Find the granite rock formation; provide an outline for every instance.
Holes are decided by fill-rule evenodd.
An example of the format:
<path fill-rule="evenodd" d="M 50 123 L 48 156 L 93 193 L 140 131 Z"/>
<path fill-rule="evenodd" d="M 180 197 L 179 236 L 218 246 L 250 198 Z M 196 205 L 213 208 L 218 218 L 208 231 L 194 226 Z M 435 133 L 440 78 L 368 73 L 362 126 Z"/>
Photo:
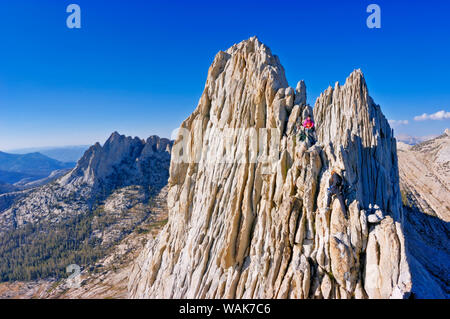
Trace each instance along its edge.
<path fill-rule="evenodd" d="M 355 70 L 341 87 L 338 83 L 321 94 L 313 110 L 306 102 L 306 85 L 300 81 L 296 89 L 289 87 L 278 57 L 272 54 L 269 48 L 253 37 L 217 54 L 209 70 L 205 88 L 196 109 L 183 123 L 172 152 L 168 196 L 169 222 L 156 239 L 148 242 L 135 264 L 129 280 L 129 295 L 134 298 L 405 298 L 411 290 L 410 272 L 406 259 L 404 239 L 401 225 L 403 218 L 399 181 L 396 142 L 387 120 L 369 95 L 361 70 Z M 341 207 L 337 199 L 333 199 L 329 210 L 326 206 L 326 195 L 332 168 L 343 176 L 345 208 Z M 316 120 L 316 128 L 304 141 L 298 138 L 298 123 L 308 116 Z"/>

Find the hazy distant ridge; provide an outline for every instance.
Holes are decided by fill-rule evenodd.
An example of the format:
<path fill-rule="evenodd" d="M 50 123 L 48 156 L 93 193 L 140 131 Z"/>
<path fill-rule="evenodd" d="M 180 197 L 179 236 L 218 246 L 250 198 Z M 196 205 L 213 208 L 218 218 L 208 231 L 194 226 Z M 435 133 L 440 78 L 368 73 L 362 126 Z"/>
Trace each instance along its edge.
<path fill-rule="evenodd" d="M 40 179 L 49 176 L 53 171 L 62 169 L 73 168 L 76 163 L 65 163 L 51 158 L 40 153 L 18 154 L 12 154 L 0 152 L 0 181 L 11 184 L 18 182 L 26 178 L 30 181 Z"/>
<path fill-rule="evenodd" d="M 16 154 L 24 154 L 38 152 L 53 159 L 63 162 L 76 162 L 82 157 L 84 153 L 91 145 L 77 145 L 75 146 L 49 147 L 31 148 L 16 149 L 8 151 L 9 153 Z"/>

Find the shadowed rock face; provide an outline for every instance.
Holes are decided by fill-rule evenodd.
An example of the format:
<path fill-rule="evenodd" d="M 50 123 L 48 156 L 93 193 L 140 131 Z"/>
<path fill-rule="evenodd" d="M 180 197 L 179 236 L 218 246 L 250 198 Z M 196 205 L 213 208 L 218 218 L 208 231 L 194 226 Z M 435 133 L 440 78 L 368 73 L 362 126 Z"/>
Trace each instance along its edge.
<path fill-rule="evenodd" d="M 176 159 L 179 147 L 187 137 L 181 134 L 175 142 L 170 172 L 168 201 L 169 222 L 154 242 L 149 242 L 137 261 L 130 278 L 129 291 L 131 298 L 377 298 L 402 297 L 407 295 L 411 287 L 410 275 L 404 251 L 404 239 L 400 225 L 402 218 L 395 139 L 385 117 L 369 96 L 363 75 L 359 70 L 352 73 L 343 86 L 328 89 L 317 99 L 314 111 L 306 104 L 306 88 L 303 81 L 294 89 L 289 87 L 278 58 L 255 37 L 217 54 L 209 70 L 205 88 L 196 110 L 181 125 L 188 134 L 189 142 L 182 152 L 199 160 L 187 164 Z M 345 216 L 338 200 L 334 199 L 328 211 L 325 206 L 330 174 L 332 168 L 340 170 L 345 183 Z M 257 144 L 259 159 L 271 152 L 271 144 L 275 145 L 276 161 L 251 161 L 248 151 L 252 146 L 251 131 L 261 137 L 261 129 L 270 129 L 267 134 L 268 143 Z M 297 138 L 296 124 L 312 114 L 316 122 L 316 132 L 303 142 Z M 226 153 L 231 144 L 233 151 L 228 153 L 231 159 L 227 162 L 211 161 L 218 154 Z M 235 130 L 229 135 L 230 128 L 244 128 L 253 130 Z"/>
<path fill-rule="evenodd" d="M 407 145 L 400 142 L 398 154 L 400 179 L 406 222 L 403 223 L 406 241 L 406 250 L 413 280 L 413 291 L 418 298 L 450 298 L 450 278 L 449 274 L 450 256 L 450 133 L 447 129 L 442 135 L 413 146 Z"/>
<path fill-rule="evenodd" d="M 436 216 L 446 222 L 450 222 L 450 134 L 447 129 L 443 134 L 433 139 L 411 146 L 399 143 L 401 148 L 398 152 L 400 177 L 401 181 L 401 188 L 403 192 L 405 204 L 408 206 L 413 206 L 425 213 L 432 216 Z"/>

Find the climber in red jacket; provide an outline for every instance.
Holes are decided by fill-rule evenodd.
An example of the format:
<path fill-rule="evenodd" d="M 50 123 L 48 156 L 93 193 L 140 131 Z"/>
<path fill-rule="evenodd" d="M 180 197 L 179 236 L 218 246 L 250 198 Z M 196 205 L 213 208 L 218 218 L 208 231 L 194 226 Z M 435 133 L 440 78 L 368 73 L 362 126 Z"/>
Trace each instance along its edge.
<path fill-rule="evenodd" d="M 303 122 L 302 127 L 303 125 L 304 130 L 304 134 L 306 138 L 307 138 L 311 145 L 315 143 L 314 132 L 314 122 L 312 121 L 310 116 L 308 116 Z"/>
<path fill-rule="evenodd" d="M 312 121 L 310 116 L 309 116 L 304 120 L 303 125 L 303 127 L 308 130 L 310 130 L 314 128 L 314 122 Z"/>

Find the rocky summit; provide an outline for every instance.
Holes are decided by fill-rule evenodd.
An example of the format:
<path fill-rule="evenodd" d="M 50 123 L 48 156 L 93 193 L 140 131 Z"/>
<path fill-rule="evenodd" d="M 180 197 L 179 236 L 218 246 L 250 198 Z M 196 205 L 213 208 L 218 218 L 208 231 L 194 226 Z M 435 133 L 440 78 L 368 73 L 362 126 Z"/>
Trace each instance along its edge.
<path fill-rule="evenodd" d="M 353 71 L 342 86 L 338 83 L 323 92 L 317 100 L 313 110 L 306 102 L 306 85 L 302 80 L 295 89 L 288 86 L 284 71 L 277 56 L 272 54 L 269 48 L 253 37 L 217 54 L 209 69 L 205 88 L 196 109 L 182 124 L 172 153 L 167 204 L 169 212 L 168 223 L 155 240 L 149 241 L 135 263 L 129 281 L 129 293 L 131 298 L 404 298 L 410 295 L 412 282 L 406 255 L 402 224 L 404 219 L 400 192 L 396 142 L 391 129 L 380 108 L 369 95 L 364 76 L 360 70 Z M 333 169 L 342 177 L 342 202 L 335 195 L 327 208 L 327 193 Z M 299 124 L 309 117 L 315 122 L 315 128 L 299 134 Z"/>

